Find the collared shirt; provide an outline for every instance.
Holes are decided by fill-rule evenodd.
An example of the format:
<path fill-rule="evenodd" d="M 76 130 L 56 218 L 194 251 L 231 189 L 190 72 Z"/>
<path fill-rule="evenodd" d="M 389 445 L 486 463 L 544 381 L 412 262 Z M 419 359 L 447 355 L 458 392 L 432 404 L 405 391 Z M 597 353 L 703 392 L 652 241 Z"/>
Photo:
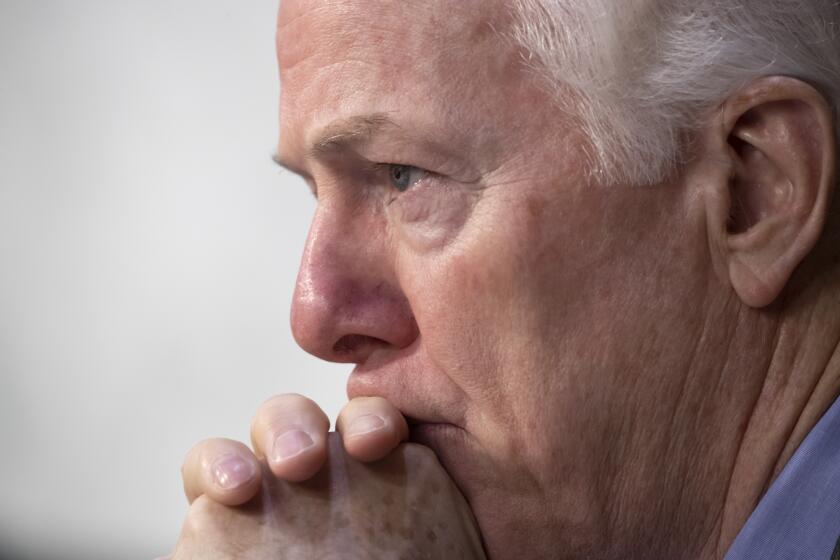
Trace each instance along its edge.
<path fill-rule="evenodd" d="M 762 499 L 726 555 L 725 560 L 833 560 L 840 557 L 840 464 L 840 398 L 824 415 L 808 435 Z"/>

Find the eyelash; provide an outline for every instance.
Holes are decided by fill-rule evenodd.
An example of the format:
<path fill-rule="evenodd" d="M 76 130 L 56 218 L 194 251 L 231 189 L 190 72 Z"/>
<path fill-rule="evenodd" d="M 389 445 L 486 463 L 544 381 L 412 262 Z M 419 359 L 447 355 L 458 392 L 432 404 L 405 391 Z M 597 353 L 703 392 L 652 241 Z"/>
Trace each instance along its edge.
<path fill-rule="evenodd" d="M 441 176 L 436 173 L 420 167 L 407 164 L 397 163 L 384 163 L 372 162 L 366 166 L 367 168 L 366 173 L 371 179 L 375 177 L 378 184 L 387 183 L 387 190 L 393 194 L 386 203 L 390 205 L 401 195 L 410 190 L 413 185 L 431 179 L 437 179 Z M 390 183 L 390 174 L 394 167 L 401 167 L 408 168 L 420 171 L 425 175 L 422 178 L 411 184 L 405 191 L 401 191 Z M 317 184 L 313 181 L 305 179 L 308 186 L 315 199 L 318 200 L 318 193 Z"/>
<path fill-rule="evenodd" d="M 408 164 L 396 163 L 375 163 L 373 167 L 376 175 L 382 177 L 385 183 L 388 183 L 389 189 L 397 191 L 397 196 L 409 190 L 416 184 L 435 176 L 436 174 L 426 169 Z M 401 190 L 392 184 L 392 178 L 391 174 L 396 167 L 405 168 L 408 170 L 415 170 L 423 173 L 423 177 L 414 182 L 409 184 L 405 190 Z"/>

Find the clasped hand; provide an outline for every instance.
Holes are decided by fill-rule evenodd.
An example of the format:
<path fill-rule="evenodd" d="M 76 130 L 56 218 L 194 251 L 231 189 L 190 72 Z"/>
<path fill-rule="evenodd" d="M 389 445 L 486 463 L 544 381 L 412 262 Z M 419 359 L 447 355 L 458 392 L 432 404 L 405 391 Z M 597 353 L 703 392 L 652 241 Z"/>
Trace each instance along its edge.
<path fill-rule="evenodd" d="M 253 451 L 240 442 L 224 439 L 208 439 L 191 448 L 182 468 L 185 493 L 191 504 L 172 558 L 176 560 L 195 559 L 346 559 L 484 558 L 479 532 L 469 506 L 429 448 L 405 442 L 409 431 L 401 412 L 381 398 L 357 398 L 348 403 L 338 416 L 338 434 L 329 434 L 329 419 L 313 401 L 299 395 L 289 394 L 271 398 L 260 407 L 250 426 Z"/>

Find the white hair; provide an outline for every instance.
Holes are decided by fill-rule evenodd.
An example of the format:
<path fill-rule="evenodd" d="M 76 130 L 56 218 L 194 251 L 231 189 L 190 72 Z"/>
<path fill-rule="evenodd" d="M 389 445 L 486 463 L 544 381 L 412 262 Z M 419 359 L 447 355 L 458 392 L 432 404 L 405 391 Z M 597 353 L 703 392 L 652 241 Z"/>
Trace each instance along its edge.
<path fill-rule="evenodd" d="M 784 75 L 799 78 L 823 92 L 836 114 L 840 106 L 840 1 L 830 0 L 518 0 L 519 24 L 514 34 L 534 66 L 549 79 L 558 96 L 559 107 L 579 119 L 589 141 L 592 169 L 608 182 L 657 183 L 679 168 L 687 136 L 698 126 L 700 117 L 754 78 L 769 75 Z"/>

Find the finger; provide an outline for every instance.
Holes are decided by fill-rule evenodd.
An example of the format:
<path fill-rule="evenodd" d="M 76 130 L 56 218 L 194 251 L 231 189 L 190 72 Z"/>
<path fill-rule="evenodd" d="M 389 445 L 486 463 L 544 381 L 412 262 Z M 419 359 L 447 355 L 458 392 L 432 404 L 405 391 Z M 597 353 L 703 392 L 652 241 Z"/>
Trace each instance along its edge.
<path fill-rule="evenodd" d="M 204 440 L 193 447 L 188 453 L 182 466 L 182 474 L 184 491 L 190 504 L 202 494 L 219 503 L 232 506 L 242 504 L 251 499 L 259 490 L 261 482 L 261 469 L 255 456 L 245 445 L 237 441 L 219 438 Z"/>
<path fill-rule="evenodd" d="M 341 432 L 347 453 L 358 460 L 367 462 L 377 460 L 386 456 L 403 441 L 408 439 L 409 431 L 405 419 L 398 409 L 385 399 L 378 397 L 360 397 L 350 401 L 340 412 L 337 422 L 337 430 Z"/>
<path fill-rule="evenodd" d="M 265 457 L 272 472 L 280 479 L 297 482 L 309 479 L 317 473 L 325 462 L 327 454 L 326 437 L 330 424 L 328 417 L 312 400 L 297 394 L 285 394 L 274 397 L 262 404 L 252 422 L 251 429 L 252 444 L 258 457 Z"/>

